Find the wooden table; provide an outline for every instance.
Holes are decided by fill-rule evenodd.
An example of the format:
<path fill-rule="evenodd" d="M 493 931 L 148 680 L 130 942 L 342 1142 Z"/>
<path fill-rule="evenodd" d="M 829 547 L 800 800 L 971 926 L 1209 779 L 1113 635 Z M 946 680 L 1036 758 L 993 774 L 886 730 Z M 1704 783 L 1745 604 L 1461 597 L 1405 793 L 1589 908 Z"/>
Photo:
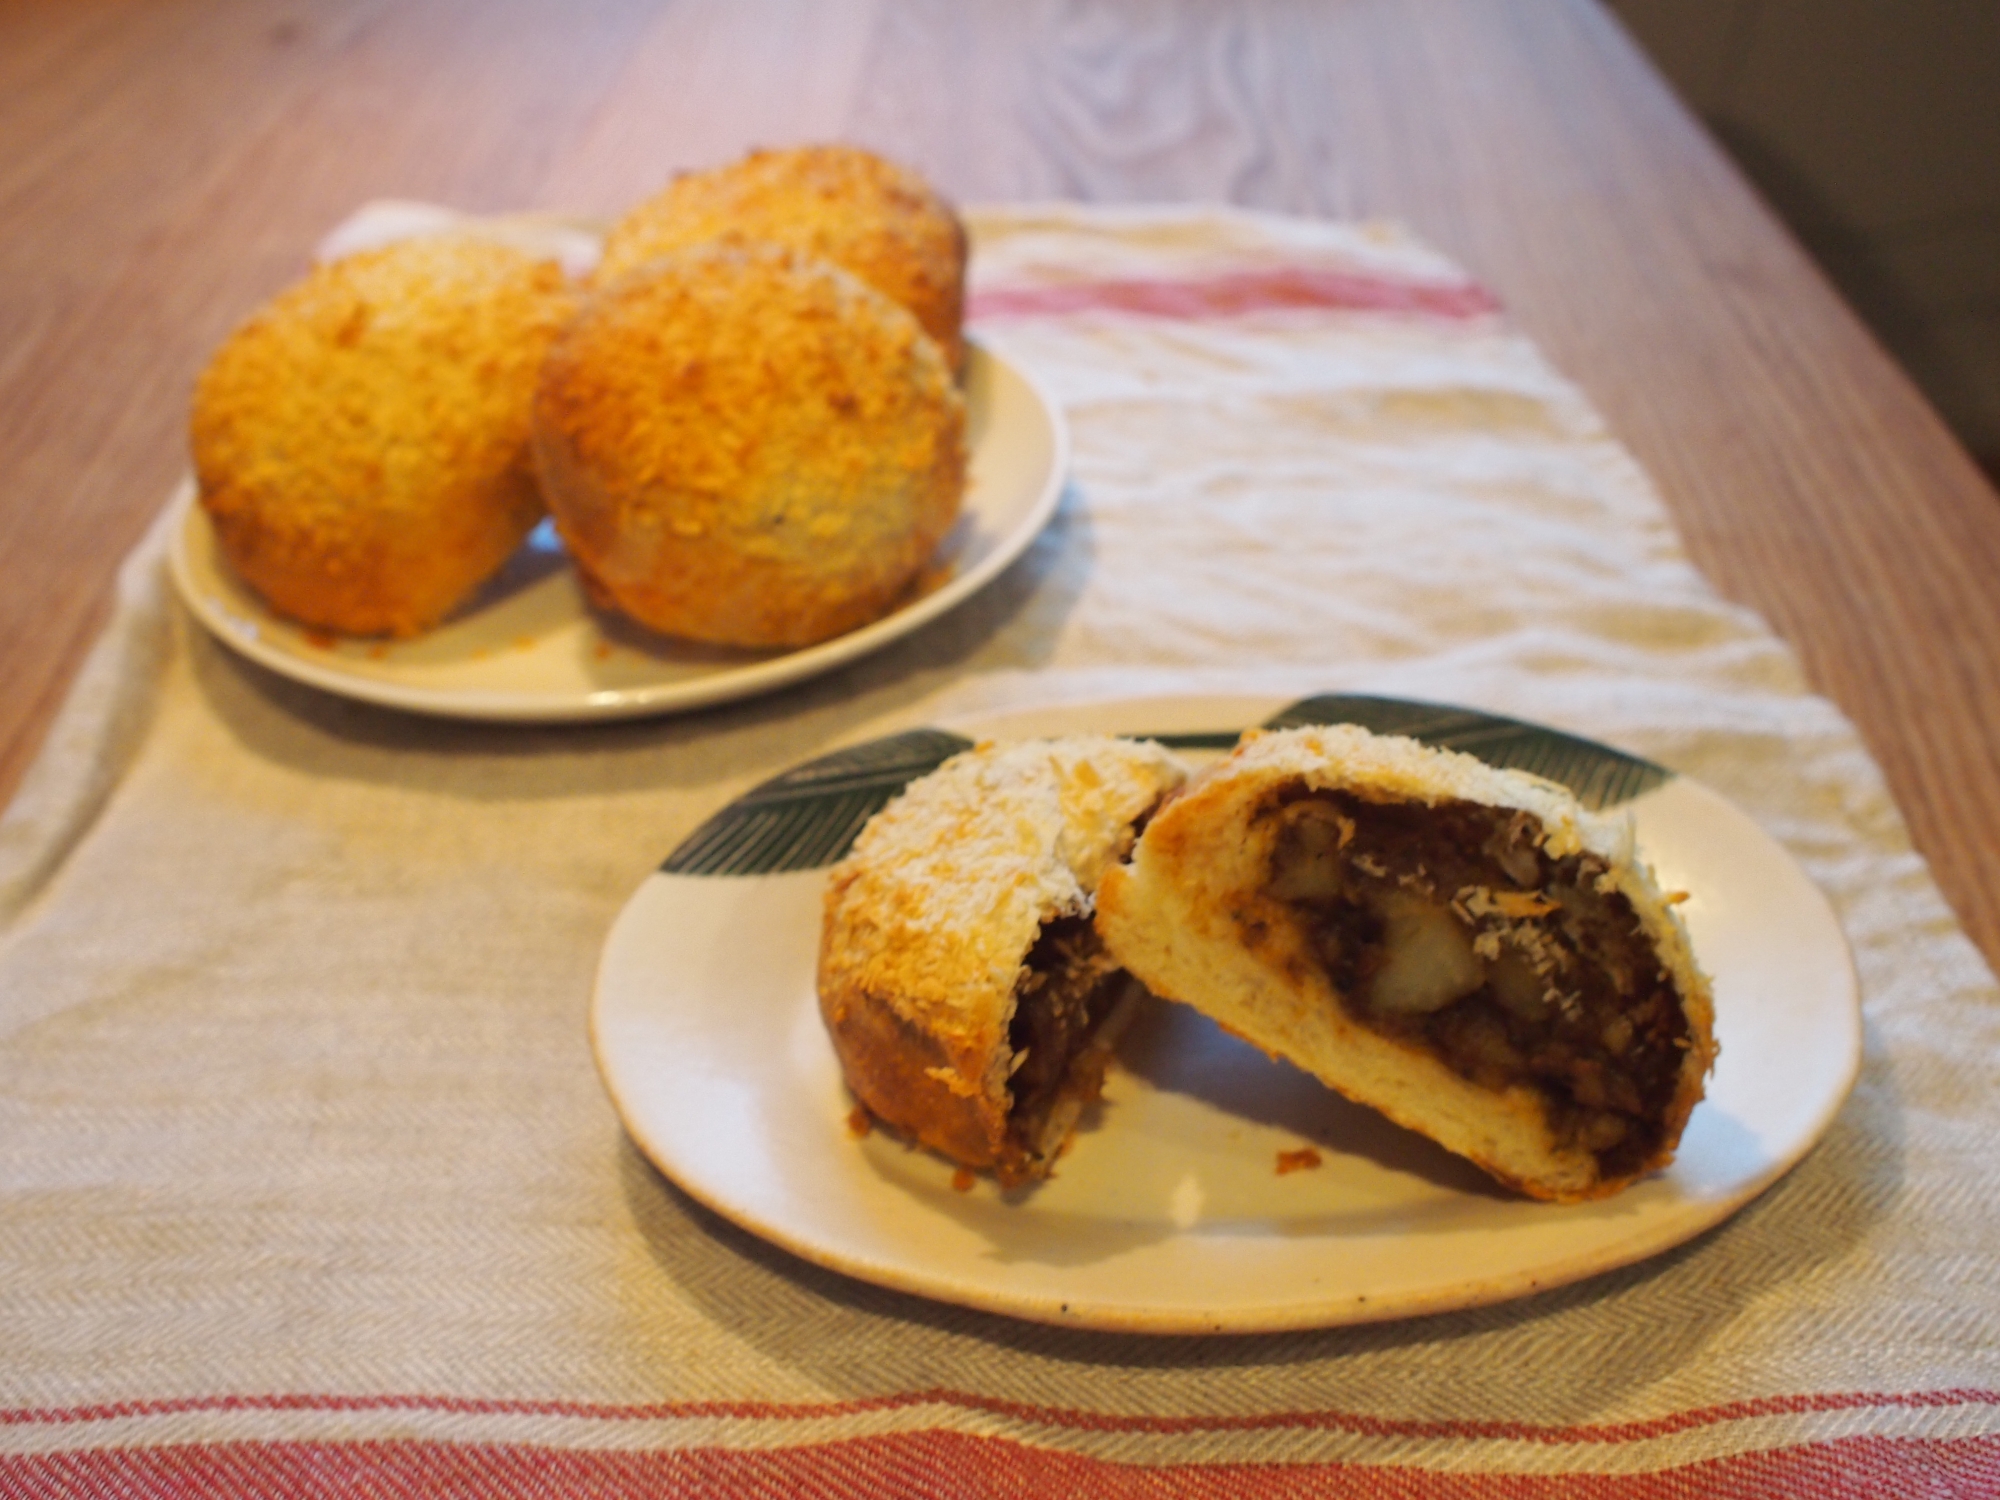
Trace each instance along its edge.
<path fill-rule="evenodd" d="M 2000 963 L 2000 776 L 2000 502 L 1932 413 L 1606 15 L 1590 0 L 1245 0 L 1236 4 L 1020 4 L 861 0 L 424 0 L 74 0 L 63 3 L 0 8 L 0 581 L 0 792 L 11 796 L 107 610 L 112 575 L 183 471 L 185 394 L 209 350 L 257 301 L 297 274 L 315 238 L 364 199 L 402 195 L 474 209 L 616 210 L 684 166 L 714 164 L 755 144 L 842 137 L 909 159 L 958 199 L 1220 200 L 1303 213 L 1401 218 L 1496 288 L 1517 321 L 1592 397 L 1663 487 L 1694 558 L 1725 593 L 1765 613 L 1872 746 L 1944 891 L 1989 959 Z"/>

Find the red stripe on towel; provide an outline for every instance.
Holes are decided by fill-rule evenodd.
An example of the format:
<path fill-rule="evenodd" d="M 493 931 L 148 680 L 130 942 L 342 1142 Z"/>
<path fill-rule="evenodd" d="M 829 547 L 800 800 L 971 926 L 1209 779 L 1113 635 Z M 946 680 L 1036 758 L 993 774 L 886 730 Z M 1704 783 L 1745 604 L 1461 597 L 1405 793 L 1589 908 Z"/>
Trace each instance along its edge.
<path fill-rule="evenodd" d="M 0 1458 L 0 1495 L 15 1496 L 110 1494 L 161 1500 L 198 1496 L 533 1496 L 540 1500 L 619 1496 L 882 1497 L 1065 1495 L 1070 1500 L 1149 1500 L 1168 1495 L 1233 1500 L 1281 1500 L 1337 1493 L 1389 1500 L 1681 1500 L 1692 1494 L 1720 1494 L 1743 1500 L 1810 1495 L 1825 1500 L 1875 1500 L 1875 1496 L 1988 1496 L 2000 1488 L 2000 1437 L 1942 1440 L 1865 1437 L 1813 1443 L 1633 1475 L 1446 1473 L 1405 1468 L 1306 1463 L 1133 1465 L 1048 1450 L 1002 1439 L 926 1431 L 756 1452 L 711 1448 L 655 1453 L 565 1450 L 514 1444 L 454 1444 L 418 1441 L 228 1443 L 82 1451 Z"/>
<path fill-rule="evenodd" d="M 1011 1418 L 1024 1424 L 1068 1431 L 1178 1435 L 1256 1431 L 1336 1431 L 1368 1436 L 1425 1439 L 1503 1440 L 1551 1445 L 1628 1443 L 1767 1417 L 1848 1411 L 2000 1406 L 2000 1391 L 1972 1387 L 1910 1392 L 1832 1392 L 1768 1397 L 1692 1409 L 1626 1422 L 1561 1426 L 1497 1420 L 1419 1420 L 1331 1410 L 1176 1416 L 1129 1414 L 1040 1406 L 950 1389 L 910 1391 L 847 1400 L 803 1403 L 715 1400 L 625 1404 L 401 1394 L 239 1394 L 110 1402 L 83 1406 L 0 1409 L 0 1427 L 77 1424 L 206 1412 L 340 1412 L 407 1411 L 479 1415 L 552 1416 L 611 1422 L 717 1418 L 762 1421 L 813 1421 L 935 1405 Z"/>
<path fill-rule="evenodd" d="M 1473 282 L 1431 282 L 1302 267 L 1283 267 L 1195 278 L 1090 281 L 1031 286 L 1000 286 L 977 292 L 970 299 L 966 315 L 973 320 L 1064 315 L 1096 311 L 1113 311 L 1160 318 L 1195 319 L 1235 316 L 1264 310 L 1308 308 L 1399 313 L 1461 319 L 1498 312 L 1499 301 L 1483 287 Z"/>

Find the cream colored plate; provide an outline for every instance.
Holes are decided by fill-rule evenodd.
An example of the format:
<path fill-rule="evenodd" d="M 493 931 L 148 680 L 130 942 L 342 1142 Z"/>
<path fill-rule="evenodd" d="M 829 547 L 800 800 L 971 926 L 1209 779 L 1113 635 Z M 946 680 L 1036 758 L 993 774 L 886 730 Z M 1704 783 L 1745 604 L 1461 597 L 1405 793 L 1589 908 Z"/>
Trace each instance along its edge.
<path fill-rule="evenodd" d="M 846 664 L 915 631 L 984 587 L 1031 543 L 1058 505 L 1068 463 L 1068 439 L 1060 411 L 1023 371 L 990 350 L 974 346 L 968 374 L 970 469 L 964 514 L 939 551 L 944 583 L 880 621 L 819 645 L 789 652 L 747 652 L 679 643 L 639 630 L 589 606 L 550 528 L 544 525 L 476 599 L 436 631 L 406 643 L 330 638 L 276 617 L 237 579 L 218 553 L 213 530 L 186 483 L 173 502 L 181 512 L 171 531 L 171 568 L 180 594 L 198 618 L 225 644 L 275 672 L 333 693 L 426 714 L 473 719 L 549 722 L 629 718 L 690 709 L 771 691 Z"/>
<path fill-rule="evenodd" d="M 1557 1207 L 1510 1197 L 1458 1159 L 1346 1102 L 1183 1009 L 1161 1003 L 1123 1046 L 1096 1120 L 1078 1136 L 1054 1180 L 1010 1196 L 986 1179 L 957 1192 L 950 1165 L 877 1132 L 857 1141 L 845 1125 L 852 1106 L 817 1015 L 813 978 L 823 874 L 651 876 L 617 919 L 601 958 L 593 1009 L 594 1050 L 616 1106 L 638 1147 L 681 1188 L 724 1216 L 818 1265 L 918 1295 L 1050 1323 L 1161 1333 L 1262 1331 L 1378 1320 L 1501 1301 L 1629 1264 L 1681 1243 L 1725 1219 L 1795 1164 L 1830 1123 L 1855 1078 L 1860 1054 L 1858 991 L 1847 945 L 1828 904 L 1790 856 L 1722 797 L 1675 778 L 1628 803 L 1663 886 L 1694 893 L 1681 909 L 1715 986 L 1721 1059 L 1672 1168 L 1603 1203 Z M 979 736 L 1240 729 L 1281 707 L 1272 701 L 1171 699 L 1075 707 L 952 726 Z M 1279 1174 L 1279 1154 L 1316 1149 L 1321 1166 Z"/>

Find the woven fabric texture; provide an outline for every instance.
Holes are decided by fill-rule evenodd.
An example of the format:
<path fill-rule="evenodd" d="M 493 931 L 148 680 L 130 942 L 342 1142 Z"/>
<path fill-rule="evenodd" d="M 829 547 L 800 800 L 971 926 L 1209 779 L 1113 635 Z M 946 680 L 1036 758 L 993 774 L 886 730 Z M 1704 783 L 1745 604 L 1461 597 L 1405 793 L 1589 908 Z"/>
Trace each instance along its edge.
<path fill-rule="evenodd" d="M 974 326 L 1061 401 L 1075 442 L 1071 482 L 1054 522 L 1012 570 L 934 626 L 842 671 L 773 696 L 679 717 L 600 727 L 494 727 L 397 715 L 284 682 L 217 646 L 171 598 L 157 530 L 126 565 L 117 612 L 0 835 L 0 1487 L 87 1490 L 169 1464 L 168 1487 L 313 1487 L 375 1462 L 401 1486 L 564 1494 L 602 1488 L 1141 1493 L 1126 1464 L 1196 1493 L 1273 1493 L 1359 1465 L 1378 1494 L 1534 1494 L 1534 1476 L 1731 1475 L 1740 1493 L 1994 1478 L 2000 1410 L 2000 1295 L 1990 1274 L 2000 1183 L 2000 989 L 1947 911 L 1857 736 L 1758 617 L 1719 598 L 1689 564 L 1651 484 L 1589 406 L 1462 271 L 1401 232 L 1222 211 L 1046 208 L 974 212 Z M 595 961 L 618 908 L 671 848 L 734 794 L 837 742 L 987 709 L 1150 693 L 1334 691 L 1439 699 L 1544 722 L 1662 761 L 1729 797 L 1789 849 L 1831 899 L 1852 942 L 1864 992 L 1865 1060 L 1853 1097 L 1803 1164 L 1724 1226 L 1647 1263 L 1506 1305 L 1389 1324 L 1262 1337 L 1154 1339 L 1059 1330 L 918 1300 L 812 1268 L 691 1204 L 634 1150 L 597 1079 L 586 1026 Z"/>

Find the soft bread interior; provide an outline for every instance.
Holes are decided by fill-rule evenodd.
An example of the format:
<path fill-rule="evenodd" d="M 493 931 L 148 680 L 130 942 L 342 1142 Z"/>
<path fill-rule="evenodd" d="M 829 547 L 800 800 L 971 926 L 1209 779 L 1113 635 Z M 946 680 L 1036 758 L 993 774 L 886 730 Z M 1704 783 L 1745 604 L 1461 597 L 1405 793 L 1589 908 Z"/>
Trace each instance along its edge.
<path fill-rule="evenodd" d="M 1420 785 L 1424 762 L 1393 753 L 1397 774 L 1369 778 L 1323 768 L 1324 743 L 1307 754 L 1257 756 L 1203 780 L 1155 819 L 1128 865 L 1109 873 L 1100 890 L 1098 924 L 1113 955 L 1158 994 L 1196 1006 L 1226 1027 L 1536 1196 L 1564 1200 L 1602 1195 L 1669 1160 L 1712 1056 L 1707 992 L 1663 903 L 1631 861 L 1536 782 L 1512 805 L 1464 793 L 1522 791 L 1501 781 Z"/>

